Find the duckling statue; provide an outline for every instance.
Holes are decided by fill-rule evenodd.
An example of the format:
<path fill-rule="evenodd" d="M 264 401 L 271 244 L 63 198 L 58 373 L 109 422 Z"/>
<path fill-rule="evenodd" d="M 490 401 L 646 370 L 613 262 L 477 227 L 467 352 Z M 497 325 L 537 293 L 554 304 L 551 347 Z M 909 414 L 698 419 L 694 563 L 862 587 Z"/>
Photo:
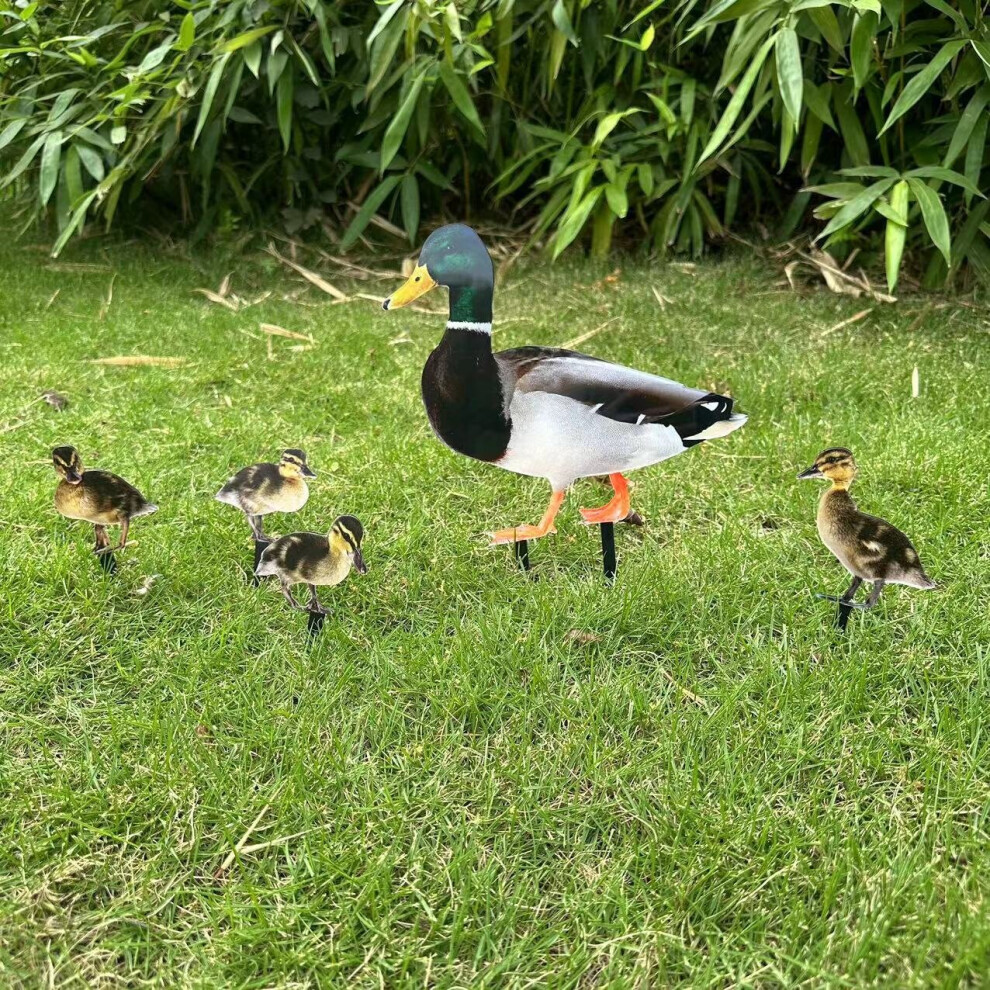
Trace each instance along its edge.
<path fill-rule="evenodd" d="M 59 446 L 52 451 L 53 466 L 60 480 L 56 488 L 54 500 L 56 510 L 66 518 L 86 521 L 93 524 L 95 533 L 95 552 L 109 559 L 112 549 L 123 550 L 126 545 L 131 520 L 155 512 L 159 506 L 147 501 L 137 489 L 115 474 L 99 470 L 85 470 L 77 450 L 71 446 Z M 106 526 L 120 525 L 120 538 L 116 548 L 111 546 Z"/>
<path fill-rule="evenodd" d="M 404 285 L 382 304 L 389 311 L 409 304 L 438 284 L 449 287 L 449 317 L 443 338 L 426 363 L 422 376 L 422 396 L 430 422 L 439 439 L 458 453 L 524 475 L 546 478 L 551 488 L 551 499 L 539 524 L 503 528 L 490 534 L 492 544 L 517 543 L 555 533 L 554 521 L 569 488 L 576 479 L 607 474 L 615 494 L 604 507 L 580 510 L 586 524 L 610 525 L 626 518 L 630 511 L 629 487 L 623 473 L 658 463 L 704 441 L 727 435 L 746 423 L 746 416 L 733 411 L 733 399 L 568 350 L 533 346 L 492 353 L 493 261 L 477 232 L 461 223 L 437 228 L 425 241 L 416 267 Z"/>
<path fill-rule="evenodd" d="M 886 584 L 900 584 L 929 591 L 937 586 L 926 573 L 916 550 L 905 534 L 884 520 L 860 511 L 848 492 L 859 470 L 852 454 L 847 448 L 835 447 L 820 452 L 812 466 L 797 475 L 800 480 L 825 478 L 832 483 L 821 499 L 817 516 L 817 529 L 824 544 L 853 577 L 851 585 L 841 597 L 821 596 L 840 603 L 839 626 L 845 628 L 851 608 L 873 608 Z M 855 603 L 854 598 L 864 580 L 874 582 L 866 603 Z"/>
<path fill-rule="evenodd" d="M 309 492 L 305 478 L 316 478 L 316 473 L 308 466 L 305 451 L 293 448 L 283 450 L 279 463 L 260 463 L 243 468 L 228 481 L 215 496 L 216 500 L 231 505 L 245 513 L 255 541 L 267 542 L 263 526 L 263 516 L 275 512 L 291 513 L 299 510 L 306 504 Z"/>
<path fill-rule="evenodd" d="M 367 571 L 361 549 L 364 532 L 361 522 L 352 515 L 341 515 L 333 523 L 328 536 L 307 532 L 292 533 L 275 540 L 264 550 L 256 572 L 260 578 L 271 575 L 279 577 L 282 592 L 292 608 L 318 615 L 325 615 L 326 611 L 318 601 L 317 586 L 332 586 L 341 583 L 349 574 L 352 566 L 361 574 Z M 308 584 L 311 598 L 305 607 L 300 605 L 292 594 L 291 585 L 300 583 Z"/>

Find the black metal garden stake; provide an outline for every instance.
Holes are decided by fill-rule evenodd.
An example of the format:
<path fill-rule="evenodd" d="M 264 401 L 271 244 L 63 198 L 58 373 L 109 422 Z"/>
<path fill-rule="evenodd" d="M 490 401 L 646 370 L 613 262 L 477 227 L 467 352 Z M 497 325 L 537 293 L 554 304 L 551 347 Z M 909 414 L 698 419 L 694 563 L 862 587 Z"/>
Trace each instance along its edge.
<path fill-rule="evenodd" d="M 309 636 L 312 640 L 322 631 L 326 616 L 326 612 L 310 610 L 308 611 L 307 630 Z"/>
<path fill-rule="evenodd" d="M 605 578 L 610 581 L 615 579 L 617 568 L 614 528 L 614 524 L 609 522 L 600 525 L 603 569 Z"/>

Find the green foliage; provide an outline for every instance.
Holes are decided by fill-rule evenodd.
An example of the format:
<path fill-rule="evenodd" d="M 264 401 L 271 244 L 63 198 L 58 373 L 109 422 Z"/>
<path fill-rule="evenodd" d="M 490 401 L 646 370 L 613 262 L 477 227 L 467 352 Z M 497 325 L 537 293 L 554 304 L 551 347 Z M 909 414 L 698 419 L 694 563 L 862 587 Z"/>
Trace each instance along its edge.
<path fill-rule="evenodd" d="M 895 286 L 905 253 L 926 255 L 928 284 L 937 284 L 966 266 L 990 270 L 986 199 L 982 195 L 990 98 L 990 32 L 976 0 L 951 6 L 940 0 L 715 0 L 705 8 L 693 0 L 399 0 L 381 4 L 341 5 L 322 0 L 176 0 L 169 5 L 149 1 L 65 0 L 0 8 L 0 180 L 37 214 L 50 214 L 58 224 L 57 250 L 94 217 L 148 222 L 149 212 L 171 210 L 202 232 L 243 218 L 256 222 L 277 207 L 290 231 L 326 218 L 347 249 L 375 222 L 417 239 L 420 217 L 500 209 L 550 243 L 554 256 L 585 237 L 596 254 L 607 253 L 616 230 L 653 248 L 696 254 L 728 228 L 763 217 L 793 231 L 815 195 L 820 235 L 839 248 L 870 244 L 883 229 L 890 287 Z"/>
<path fill-rule="evenodd" d="M 733 89 L 727 109 L 702 159 L 724 157 L 728 134 L 745 107 L 770 98 L 763 116 L 769 115 L 778 144 L 781 172 L 797 167 L 803 176 L 816 179 L 809 191 L 829 198 L 815 209 L 815 217 L 829 221 L 818 236 L 832 243 L 846 243 L 886 221 L 885 252 L 889 288 L 895 288 L 907 239 L 915 248 L 930 245 L 926 282 L 935 286 L 966 263 L 990 273 L 990 228 L 981 219 L 987 214 L 980 181 L 987 163 L 987 104 L 990 100 L 990 35 L 981 4 L 967 0 L 952 6 L 941 0 L 848 0 L 779 2 L 775 0 L 718 0 L 695 24 L 690 33 L 716 39 L 721 22 L 732 23 L 733 31 L 724 55 L 719 91 Z M 953 168 L 965 151 L 961 169 Z"/>

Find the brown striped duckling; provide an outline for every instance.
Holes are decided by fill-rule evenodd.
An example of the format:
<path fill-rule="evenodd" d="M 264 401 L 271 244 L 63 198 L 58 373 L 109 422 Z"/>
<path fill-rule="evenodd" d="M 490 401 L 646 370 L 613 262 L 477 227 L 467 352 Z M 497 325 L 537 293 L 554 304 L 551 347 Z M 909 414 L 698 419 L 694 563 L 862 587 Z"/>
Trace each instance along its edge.
<path fill-rule="evenodd" d="M 836 447 L 821 451 L 813 465 L 798 475 L 799 479 L 828 479 L 832 485 L 822 496 L 817 516 L 817 528 L 822 541 L 853 577 L 851 585 L 841 597 L 824 596 L 847 607 L 870 608 L 875 605 L 885 585 L 890 583 L 905 585 L 923 590 L 930 590 L 938 587 L 925 572 L 918 553 L 906 535 L 885 520 L 860 511 L 848 492 L 858 470 L 852 454 L 847 448 Z M 873 581 L 873 587 L 866 603 L 854 603 L 855 595 L 864 580 Z"/>
<path fill-rule="evenodd" d="M 61 480 L 57 486 L 54 499 L 56 510 L 64 517 L 93 523 L 95 532 L 95 551 L 99 553 L 125 548 L 131 519 L 156 512 L 158 506 L 147 501 L 137 489 L 115 474 L 99 470 L 85 470 L 78 453 L 73 446 L 61 446 L 53 450 L 52 458 L 55 471 Z M 116 548 L 111 548 L 106 526 L 120 525 L 120 539 Z"/>
<path fill-rule="evenodd" d="M 256 571 L 259 577 L 273 575 L 279 577 L 283 594 L 294 609 L 320 614 L 326 614 L 317 597 L 317 586 L 332 586 L 341 583 L 348 575 L 352 566 L 360 573 L 367 573 L 361 550 L 363 526 L 355 516 L 341 515 L 334 521 L 328 536 L 307 532 L 289 534 L 273 541 L 264 551 Z M 292 593 L 290 585 L 304 583 L 309 586 L 310 599 L 306 607 L 299 605 Z"/>
<path fill-rule="evenodd" d="M 228 481 L 215 496 L 216 500 L 232 505 L 245 513 L 255 540 L 264 541 L 263 516 L 275 512 L 292 513 L 305 506 L 309 492 L 305 478 L 315 478 L 316 474 L 308 465 L 304 450 L 292 448 L 284 450 L 278 464 L 262 463 L 243 468 Z"/>

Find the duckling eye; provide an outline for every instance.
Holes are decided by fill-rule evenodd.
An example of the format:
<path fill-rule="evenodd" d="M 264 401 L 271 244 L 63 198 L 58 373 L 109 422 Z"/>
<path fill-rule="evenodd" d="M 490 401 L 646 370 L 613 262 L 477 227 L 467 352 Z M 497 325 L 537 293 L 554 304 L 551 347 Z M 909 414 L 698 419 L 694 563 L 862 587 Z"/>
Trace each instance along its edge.
<path fill-rule="evenodd" d="M 414 280 L 416 282 L 422 281 L 421 280 L 421 276 L 416 276 Z"/>

